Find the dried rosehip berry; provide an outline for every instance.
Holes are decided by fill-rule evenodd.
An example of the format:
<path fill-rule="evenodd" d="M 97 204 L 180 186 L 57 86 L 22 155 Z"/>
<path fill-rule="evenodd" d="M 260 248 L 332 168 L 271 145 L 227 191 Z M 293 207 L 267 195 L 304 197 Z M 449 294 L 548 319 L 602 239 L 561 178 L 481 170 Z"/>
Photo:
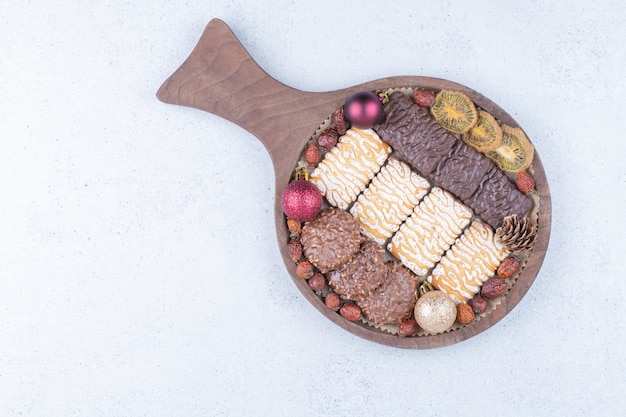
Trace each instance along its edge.
<path fill-rule="evenodd" d="M 341 305 L 341 300 L 338 294 L 335 293 L 331 291 L 332 292 L 328 292 L 325 298 L 325 305 L 332 310 L 337 311 L 338 311 Z"/>
<path fill-rule="evenodd" d="M 301 243 L 297 238 L 293 237 L 292 237 L 287 246 L 287 250 L 292 260 L 297 263 L 301 256 L 303 251 L 303 248 Z"/>
<path fill-rule="evenodd" d="M 326 285 L 326 281 L 324 275 L 319 272 L 316 272 L 308 281 L 309 287 L 315 292 L 319 294 L 323 291 Z"/>
<path fill-rule="evenodd" d="M 512 276 L 516 273 L 519 268 L 520 263 L 519 259 L 515 256 L 509 256 L 501 263 L 497 269 L 497 275 L 501 278 L 508 278 Z"/>
<path fill-rule="evenodd" d="M 529 194 L 530 192 L 534 191 L 535 187 L 535 181 L 532 175 L 525 171 L 522 171 L 516 174 L 516 184 L 519 190 L 525 194 Z"/>
<path fill-rule="evenodd" d="M 347 123 L 344 115 L 344 111 L 343 107 L 338 108 L 333 115 L 333 120 L 334 126 L 337 131 L 339 135 L 343 135 L 346 133 L 347 127 Z"/>
<path fill-rule="evenodd" d="M 308 279 L 312 277 L 314 273 L 312 264 L 308 261 L 301 261 L 297 263 L 296 268 L 296 272 L 297 276 L 303 279 Z"/>
<path fill-rule="evenodd" d="M 361 315 L 361 308 L 354 303 L 346 302 L 340 307 L 339 313 L 345 318 L 350 321 L 355 321 L 359 319 Z"/>
<path fill-rule="evenodd" d="M 328 128 L 321 133 L 318 138 L 318 145 L 322 147 L 327 150 L 332 149 L 338 143 L 339 134 L 335 128 Z"/>
<path fill-rule="evenodd" d="M 488 305 L 487 300 L 479 296 L 477 296 L 471 301 L 471 305 L 475 314 L 481 314 L 485 312 L 487 308 Z"/>
<path fill-rule="evenodd" d="M 467 304 L 462 303 L 457 306 L 457 321 L 462 324 L 469 324 L 474 320 L 475 314 L 473 307 Z"/>
<path fill-rule="evenodd" d="M 287 221 L 287 225 L 290 232 L 291 236 L 296 236 L 300 234 L 302 230 L 302 226 L 301 223 L 293 219 L 289 218 Z"/>
<path fill-rule="evenodd" d="M 419 331 L 419 326 L 415 318 L 405 319 L 400 325 L 398 331 L 400 336 L 412 336 L 417 333 L 418 329 Z"/>
<path fill-rule="evenodd" d="M 307 163 L 310 167 L 314 167 L 315 166 L 319 163 L 320 157 L 320 152 L 316 145 L 310 142 L 306 149 L 304 157 Z"/>
<path fill-rule="evenodd" d="M 492 277 L 485 282 L 482 287 L 481 292 L 481 296 L 485 298 L 490 299 L 497 297 L 503 293 L 506 288 L 507 284 L 505 280 L 501 278 L 496 277 Z"/>
<path fill-rule="evenodd" d="M 436 96 L 432 91 L 428 90 L 420 89 L 415 89 L 413 95 L 414 101 L 419 105 L 423 107 L 431 107 L 435 100 Z"/>

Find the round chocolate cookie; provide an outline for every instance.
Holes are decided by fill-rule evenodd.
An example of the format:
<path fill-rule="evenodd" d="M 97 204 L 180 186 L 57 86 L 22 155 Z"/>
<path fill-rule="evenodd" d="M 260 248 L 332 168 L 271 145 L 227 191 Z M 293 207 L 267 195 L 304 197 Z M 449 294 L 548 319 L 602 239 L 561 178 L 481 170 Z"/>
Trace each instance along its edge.
<path fill-rule="evenodd" d="M 374 240 L 364 237 L 360 249 L 348 263 L 337 269 L 327 274 L 327 279 L 330 286 L 345 299 L 357 301 L 361 300 L 368 296 L 382 284 L 386 277 L 387 273 L 384 257 L 384 249 L 377 244 Z"/>
<path fill-rule="evenodd" d="M 359 224 L 351 214 L 343 210 L 333 208 L 323 210 L 312 220 L 306 223 L 302 229 L 301 242 L 303 246 L 303 252 L 307 259 L 323 273 L 333 270 L 350 261 L 359 248 L 361 238 Z"/>
<path fill-rule="evenodd" d="M 395 261 L 390 261 L 386 264 L 388 271 L 387 280 L 369 296 L 358 303 L 362 309 L 365 317 L 376 325 L 394 324 L 399 325 L 404 320 L 409 318 L 414 309 L 417 298 L 418 276 L 413 273 L 399 262 Z"/>

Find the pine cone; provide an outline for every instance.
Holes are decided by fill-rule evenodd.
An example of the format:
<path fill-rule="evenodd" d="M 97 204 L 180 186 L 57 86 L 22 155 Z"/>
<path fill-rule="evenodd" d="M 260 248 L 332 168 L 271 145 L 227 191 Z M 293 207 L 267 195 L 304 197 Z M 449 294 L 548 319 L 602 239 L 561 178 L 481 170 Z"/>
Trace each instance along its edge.
<path fill-rule="evenodd" d="M 514 214 L 505 218 L 501 227 L 496 230 L 496 238 L 503 244 L 506 249 L 512 253 L 519 253 L 530 249 L 533 247 L 537 233 L 535 228 L 528 217 L 520 219 L 518 215 Z"/>

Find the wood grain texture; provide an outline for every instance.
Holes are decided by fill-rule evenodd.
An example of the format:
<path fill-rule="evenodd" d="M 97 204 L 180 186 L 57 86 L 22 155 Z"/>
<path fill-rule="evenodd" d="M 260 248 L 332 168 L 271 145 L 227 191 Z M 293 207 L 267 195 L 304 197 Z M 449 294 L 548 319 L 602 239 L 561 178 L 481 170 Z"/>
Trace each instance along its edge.
<path fill-rule="evenodd" d="M 287 253 L 286 246 L 289 236 L 280 204 L 280 195 L 290 180 L 295 165 L 305 145 L 322 121 L 341 105 L 349 95 L 358 90 L 373 90 L 392 87 L 420 87 L 434 90 L 452 89 L 464 92 L 479 106 L 491 113 L 502 122 L 514 126 L 520 126 L 513 118 L 493 102 L 479 93 L 459 84 L 442 79 L 414 76 L 402 76 L 380 79 L 340 90 L 320 93 L 305 92 L 286 86 L 270 76 L 257 65 L 225 23 L 215 18 L 207 26 L 198 43 L 187 60 L 166 80 L 157 93 L 157 97 L 163 102 L 191 107 L 206 111 L 227 119 L 253 134 L 265 145 L 274 166 L 276 188 L 274 210 L 277 240 L 285 265 L 295 284 L 306 298 L 325 316 L 339 326 L 356 335 L 380 344 L 410 349 L 428 349 L 454 344 L 478 334 L 495 324 L 519 303 L 534 281 L 541 267 L 548 245 L 551 223 L 551 204 L 549 187 L 541 161 L 536 152 L 533 164 L 537 190 L 540 196 L 539 224 L 537 241 L 526 267 L 501 305 L 485 318 L 461 329 L 439 335 L 410 338 L 402 338 L 357 322 L 350 322 L 326 308 L 323 302 L 308 286 L 306 282 L 296 276 L 294 263 Z"/>

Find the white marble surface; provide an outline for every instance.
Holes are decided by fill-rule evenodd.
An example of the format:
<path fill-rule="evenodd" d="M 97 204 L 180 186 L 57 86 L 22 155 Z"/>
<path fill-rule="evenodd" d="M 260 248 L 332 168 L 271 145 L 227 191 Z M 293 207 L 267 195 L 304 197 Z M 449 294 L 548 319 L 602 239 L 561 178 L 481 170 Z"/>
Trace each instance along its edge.
<path fill-rule="evenodd" d="M 626 408 L 626 365 L 624 240 L 626 195 L 624 112 L 626 105 L 626 7 L 624 1 L 342 2 L 152 1 L 48 2 L 4 0 L 0 9 L 0 333 L 0 416 L 276 416 L 313 415 L 544 416 L 621 415 Z M 159 86 L 187 57 L 208 21 L 215 16 L 226 21 L 260 65 L 278 80 L 301 90 L 327 91 L 391 75 L 426 75 L 453 80 L 483 93 L 509 112 L 527 131 L 544 163 L 553 196 L 552 240 L 541 273 L 521 303 L 497 325 L 464 343 L 428 351 L 407 351 L 374 344 L 339 329 L 308 304 L 288 277 L 278 251 L 273 220 L 273 170 L 267 152 L 253 136 L 227 121 L 197 110 L 162 104 L 154 96 Z"/>

